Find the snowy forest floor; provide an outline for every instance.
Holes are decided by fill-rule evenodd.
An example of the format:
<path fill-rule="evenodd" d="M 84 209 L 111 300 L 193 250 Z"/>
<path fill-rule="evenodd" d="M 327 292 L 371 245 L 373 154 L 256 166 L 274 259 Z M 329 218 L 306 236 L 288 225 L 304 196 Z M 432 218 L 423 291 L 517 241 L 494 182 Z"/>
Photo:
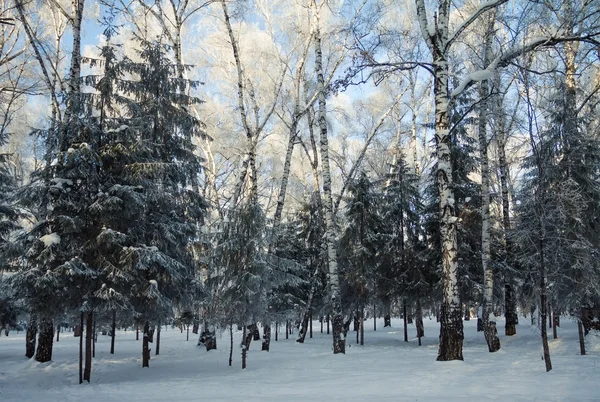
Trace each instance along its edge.
<path fill-rule="evenodd" d="M 197 345 L 197 335 L 190 334 L 190 340 L 186 342 L 186 333 L 170 327 L 161 332 L 161 349 L 159 357 L 154 355 L 154 344 L 149 368 L 141 368 L 141 341 L 135 341 L 135 331 L 118 331 L 114 355 L 109 355 L 110 337 L 99 335 L 92 370 L 92 384 L 78 384 L 78 339 L 71 332 L 61 333 L 59 343 L 54 342 L 53 362 L 41 364 L 24 356 L 25 348 L 24 332 L 0 336 L 0 401 L 170 401 L 316 401 L 320 400 L 367 401 L 482 401 L 491 400 L 532 401 L 600 401 L 600 334 L 592 332 L 586 338 L 588 355 L 580 357 L 576 323 L 563 316 L 556 340 L 550 340 L 550 351 L 554 369 L 547 374 L 542 360 L 542 348 L 538 330 L 529 326 L 529 320 L 521 317 L 517 336 L 504 337 L 504 320 L 499 318 L 498 326 L 502 349 L 494 354 L 488 353 L 482 333 L 476 332 L 476 320 L 465 321 L 464 361 L 436 362 L 439 326 L 434 320 L 425 319 L 425 335 L 422 346 L 418 346 L 414 325 L 409 325 L 409 342 L 404 342 L 402 320 L 392 319 L 392 328 L 383 328 L 383 319 L 377 320 L 377 332 L 373 332 L 373 319 L 365 321 L 365 346 L 356 345 L 356 332 L 348 332 L 346 355 L 332 355 L 331 335 L 320 334 L 320 322 L 314 321 L 312 340 L 307 337 L 305 345 L 295 343 L 296 329 L 287 341 L 284 333 L 279 333 L 279 341 L 275 342 L 273 333 L 270 352 L 260 352 L 261 342 L 253 340 L 248 357 L 248 368 L 241 371 L 241 331 L 234 331 L 234 360 L 232 368 L 228 366 L 229 330 L 218 339 L 218 350 L 208 351 Z"/>

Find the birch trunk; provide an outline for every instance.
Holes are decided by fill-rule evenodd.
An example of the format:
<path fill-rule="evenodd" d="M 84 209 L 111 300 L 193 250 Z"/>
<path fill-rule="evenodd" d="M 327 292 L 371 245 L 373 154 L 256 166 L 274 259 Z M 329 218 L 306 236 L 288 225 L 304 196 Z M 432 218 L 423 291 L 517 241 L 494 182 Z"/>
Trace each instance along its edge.
<path fill-rule="evenodd" d="M 323 60 L 321 43 L 319 10 L 315 0 L 312 1 L 313 14 L 313 34 L 315 50 L 315 68 L 317 76 L 318 102 L 318 121 L 320 129 L 320 144 L 323 185 L 323 206 L 325 213 L 326 228 L 327 258 L 329 270 L 329 282 L 331 298 L 331 305 L 333 316 L 333 354 L 345 353 L 345 337 L 343 333 L 343 318 L 337 262 L 337 256 L 333 207 L 328 142 L 328 135 L 326 119 L 326 100 L 323 70 Z"/>
<path fill-rule="evenodd" d="M 490 177 L 488 157 L 487 136 L 488 101 L 489 91 L 489 87 L 488 80 L 482 80 L 479 87 L 479 123 L 478 128 L 480 157 L 481 163 L 481 206 L 482 228 L 481 237 L 482 245 L 481 256 L 483 271 L 483 289 L 482 320 L 484 335 L 490 352 L 494 352 L 500 349 L 500 342 L 497 334 L 496 323 L 489 318 L 492 312 L 493 282 L 493 269 L 490 263 L 491 258 L 490 241 L 490 200 L 489 185 Z M 488 17 L 488 22 L 486 27 L 483 64 L 486 69 L 492 59 L 491 52 L 492 40 L 494 29 L 495 13 L 491 12 Z"/>
<path fill-rule="evenodd" d="M 72 43 L 71 62 L 69 71 L 68 92 L 66 109 L 65 114 L 65 120 L 68 124 L 72 118 L 77 118 L 78 112 L 80 108 L 80 87 L 81 65 L 81 35 L 82 21 L 84 9 L 84 0 L 72 0 L 72 14 L 69 19 L 72 27 L 73 42 Z M 62 151 L 66 151 L 67 143 L 64 134 L 58 147 Z"/>
<path fill-rule="evenodd" d="M 439 196 L 439 206 L 440 232 L 442 252 L 442 299 L 440 315 L 440 342 L 437 361 L 463 360 L 462 349 L 464 335 L 463 331 L 462 312 L 458 284 L 457 239 L 457 223 L 458 219 L 456 215 L 452 171 L 450 124 L 448 110 L 450 100 L 448 86 L 448 74 L 449 70 L 447 56 L 450 4 L 449 0 L 440 1 L 436 21 L 435 31 L 430 33 L 430 28 L 426 13 L 424 0 L 416 0 L 417 14 L 422 33 L 432 55 L 433 63 L 435 110 L 435 130 L 437 161 L 436 179 Z"/>
<path fill-rule="evenodd" d="M 509 181 L 509 170 L 506 155 L 506 121 L 503 108 L 503 101 L 502 94 L 495 95 L 496 132 L 498 160 L 500 175 L 502 214 L 503 243 L 505 256 L 505 263 L 507 267 L 511 266 L 512 256 L 512 249 L 508 235 L 511 227 L 510 222 L 510 211 L 508 183 Z M 516 334 L 517 316 L 513 285 L 510 273 L 505 272 L 505 336 L 512 336 Z M 496 88 L 500 88 L 501 83 L 499 73 L 495 73 L 495 84 Z"/>

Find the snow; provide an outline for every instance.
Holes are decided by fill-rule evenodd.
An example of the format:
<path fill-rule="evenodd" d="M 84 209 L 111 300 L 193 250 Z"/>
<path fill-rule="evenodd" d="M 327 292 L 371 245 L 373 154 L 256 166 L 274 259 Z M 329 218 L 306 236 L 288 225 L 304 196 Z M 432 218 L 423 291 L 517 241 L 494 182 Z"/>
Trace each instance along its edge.
<path fill-rule="evenodd" d="M 281 331 L 277 343 L 272 335 L 271 352 L 260 352 L 261 343 L 253 340 L 248 356 L 248 369 L 241 370 L 241 331 L 234 331 L 233 367 L 228 366 L 228 330 L 218 341 L 218 349 L 208 352 L 197 346 L 195 336 L 186 342 L 186 331 L 163 327 L 161 334 L 161 356 L 154 356 L 154 343 L 149 368 L 141 368 L 141 341 L 135 341 L 135 331 L 117 331 L 114 356 L 109 354 L 110 337 L 99 335 L 92 370 L 92 384 L 78 385 L 78 341 L 71 332 L 61 333 L 59 343 L 54 342 L 53 362 L 41 364 L 24 357 L 24 332 L 0 336 L 0 401 L 54 400 L 67 402 L 84 401 L 197 401 L 307 401 L 468 401 L 472 400 L 551 401 L 577 400 L 584 401 L 598 400 L 597 381 L 600 375 L 600 342 L 593 332 L 587 336 L 587 356 L 579 356 L 576 324 L 567 318 L 562 319 L 558 339 L 549 341 L 554 369 L 547 374 L 540 358 L 542 352 L 540 336 L 529 329 L 529 319 L 521 317 L 517 336 L 507 337 L 503 335 L 504 320 L 498 318 L 498 329 L 502 347 L 497 353 L 489 354 L 482 332 L 476 333 L 476 320 L 465 321 L 464 361 L 436 362 L 438 345 L 439 325 L 433 320 L 425 318 L 425 335 L 422 346 L 418 346 L 414 324 L 409 326 L 409 342 L 403 342 L 402 320 L 392 319 L 393 328 L 383 328 L 383 319 L 377 321 L 377 331 L 373 332 L 372 319 L 365 322 L 365 347 L 355 344 L 355 331 L 348 332 L 346 355 L 332 355 L 332 335 L 321 334 L 319 321 L 313 321 L 314 337 L 302 345 L 295 342 L 297 330 L 287 340 Z"/>
<path fill-rule="evenodd" d="M 50 233 L 52 234 L 45 235 L 39 238 L 40 241 L 44 243 L 45 247 L 49 247 L 56 244 L 60 244 L 61 239 L 59 235 L 55 233 Z"/>

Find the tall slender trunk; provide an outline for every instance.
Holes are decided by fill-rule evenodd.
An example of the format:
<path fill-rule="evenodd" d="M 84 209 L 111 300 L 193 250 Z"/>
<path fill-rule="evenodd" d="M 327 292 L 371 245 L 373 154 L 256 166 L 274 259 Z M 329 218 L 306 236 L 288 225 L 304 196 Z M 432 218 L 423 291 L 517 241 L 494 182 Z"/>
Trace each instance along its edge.
<path fill-rule="evenodd" d="M 317 268 L 312 275 L 310 279 L 310 288 L 306 308 L 302 317 L 302 320 L 299 332 L 297 337 L 296 342 L 300 343 L 304 343 L 306 335 L 308 330 L 312 305 L 317 283 L 316 279 L 318 274 L 319 268 Z"/>
<path fill-rule="evenodd" d="M 79 351 L 79 384 L 83 384 L 83 334 L 84 318 L 84 314 L 82 311 L 80 314 L 80 320 Z"/>
<path fill-rule="evenodd" d="M 491 258 L 490 235 L 491 228 L 490 209 L 490 177 L 488 157 L 487 121 L 488 115 L 488 107 L 489 85 L 488 80 L 481 80 L 479 88 L 479 122 L 478 126 L 480 158 L 481 162 L 481 213 L 482 223 L 481 240 L 482 244 L 481 257 L 483 272 L 483 287 L 482 320 L 484 335 L 490 352 L 494 352 L 500 349 L 500 343 L 497 333 L 496 323 L 489 318 L 492 312 L 493 282 L 493 269 L 490 263 Z M 494 31 L 495 11 L 488 15 L 486 31 L 484 41 L 484 48 L 483 67 L 487 68 L 491 61 L 491 48 Z"/>
<path fill-rule="evenodd" d="M 374 332 L 376 331 L 377 327 L 377 318 L 376 311 L 376 307 L 374 304 L 373 309 L 373 328 Z"/>
<path fill-rule="evenodd" d="M 155 355 L 159 355 L 160 351 L 160 340 L 161 330 L 161 326 L 160 321 L 157 325 L 156 332 Z"/>
<path fill-rule="evenodd" d="M 582 319 L 583 319 L 583 315 L 584 313 L 582 308 L 580 311 L 580 316 L 577 321 L 578 327 L 578 331 L 580 348 L 580 352 L 581 356 L 586 354 L 585 345 L 584 333 Z"/>
<path fill-rule="evenodd" d="M 85 338 L 85 360 L 83 378 L 86 381 L 91 382 L 92 351 L 93 333 L 93 314 L 91 311 L 86 313 L 86 320 L 85 327 L 86 325 Z"/>
<path fill-rule="evenodd" d="M 39 328 L 38 343 L 35 356 L 35 360 L 42 363 L 47 362 L 52 360 L 52 355 L 54 332 L 54 328 L 53 324 L 52 319 L 42 318 L 39 322 Z"/>
<path fill-rule="evenodd" d="M 145 321 L 143 330 L 142 355 L 142 367 L 149 367 L 150 354 L 149 341 L 150 334 L 149 333 L 149 322 Z"/>
<path fill-rule="evenodd" d="M 417 298 L 416 301 L 416 323 L 415 321 L 417 335 L 419 344 L 420 347 L 421 345 L 421 339 L 424 335 L 423 315 L 421 302 L 419 298 Z"/>
<path fill-rule="evenodd" d="M 505 258 L 505 265 L 509 268 L 512 264 L 512 248 L 508 234 L 511 228 L 510 221 L 510 211 L 508 183 L 509 183 L 509 170 L 506 155 L 506 121 L 503 108 L 503 95 L 499 93 L 495 95 L 496 129 L 497 148 L 501 190 L 502 218 L 503 243 Z M 505 336 L 512 336 L 516 334 L 517 314 L 511 273 L 506 269 L 504 273 L 505 287 Z M 500 75 L 497 71 L 495 75 L 495 87 L 499 89 L 501 84 Z"/>
<path fill-rule="evenodd" d="M 345 337 L 343 333 L 343 318 L 341 296 L 341 292 L 338 275 L 336 241 L 335 236 L 335 224 L 334 220 L 329 157 L 328 136 L 326 117 L 326 98 L 323 71 L 323 59 L 321 43 L 319 11 L 315 0 L 312 1 L 313 21 L 312 31 L 314 39 L 315 53 L 315 70 L 317 75 L 318 103 L 318 119 L 320 130 L 320 143 L 323 184 L 323 207 L 325 211 L 326 229 L 327 259 L 329 270 L 329 283 L 333 316 L 333 354 L 345 353 Z"/>
<path fill-rule="evenodd" d="M 407 317 L 407 302 L 405 298 L 403 301 L 403 315 L 404 335 L 404 341 L 407 342 L 408 342 L 408 338 Z"/>
<path fill-rule="evenodd" d="M 248 345 L 246 341 L 247 336 L 246 332 L 247 332 L 246 324 L 243 325 L 242 342 L 242 369 L 246 369 L 246 361 L 247 351 Z"/>
<path fill-rule="evenodd" d="M 96 324 L 96 318 L 94 317 L 93 323 L 92 342 L 92 358 L 95 358 L 96 344 L 97 339 Z"/>
<path fill-rule="evenodd" d="M 364 345 L 364 306 L 361 306 L 360 313 L 360 345 Z"/>
<path fill-rule="evenodd" d="M 294 115 L 292 123 L 289 130 L 289 136 L 287 148 L 284 162 L 284 166 L 280 186 L 275 213 L 273 219 L 273 231 L 275 236 L 281 221 L 287 190 L 287 186 L 288 184 L 294 147 L 297 137 L 297 123 L 298 123 L 296 115 Z"/>
<path fill-rule="evenodd" d="M 112 324 L 111 339 L 110 354 L 114 354 L 115 337 L 116 327 L 116 310 L 113 310 L 112 319 Z"/>
<path fill-rule="evenodd" d="M 230 342 L 229 361 L 229 366 L 232 366 L 233 347 L 233 323 L 230 323 Z"/>
<path fill-rule="evenodd" d="M 34 356 L 36 348 L 36 340 L 38 323 L 36 314 L 31 313 L 26 333 L 26 352 L 25 354 L 27 358 L 31 358 Z"/>
<path fill-rule="evenodd" d="M 546 370 L 547 372 L 552 370 L 552 365 L 549 350 L 547 327 L 547 288 L 546 269 L 544 257 L 544 239 L 543 236 L 540 240 L 540 292 L 541 314 L 541 333 L 543 348 L 543 353 Z"/>

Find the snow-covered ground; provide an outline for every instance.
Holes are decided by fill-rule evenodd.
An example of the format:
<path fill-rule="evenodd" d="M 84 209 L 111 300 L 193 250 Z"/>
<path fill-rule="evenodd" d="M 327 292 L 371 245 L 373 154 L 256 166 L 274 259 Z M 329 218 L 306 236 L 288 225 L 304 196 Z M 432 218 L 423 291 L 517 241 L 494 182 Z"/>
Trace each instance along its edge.
<path fill-rule="evenodd" d="M 24 358 L 24 332 L 0 337 L 0 401 L 185 401 L 354 401 L 474 401 L 497 400 L 524 401 L 600 401 L 600 339 L 592 333 L 587 338 L 587 356 L 580 356 L 576 324 L 566 317 L 562 319 L 558 339 L 549 341 L 554 370 L 547 374 L 541 356 L 541 341 L 537 332 L 528 325 L 528 319 L 521 318 L 517 336 L 503 337 L 503 320 L 498 321 L 502 350 L 493 354 L 488 353 L 482 333 L 476 333 L 476 320 L 465 321 L 464 361 L 436 362 L 439 327 L 435 320 L 426 320 L 423 346 L 418 347 L 414 325 L 409 325 L 409 342 L 403 342 L 402 320 L 392 320 L 393 328 L 383 328 L 382 320 L 378 321 L 378 330 L 374 333 L 372 319 L 365 323 L 365 346 L 356 345 L 355 332 L 348 332 L 348 346 L 346 355 L 332 355 L 331 336 L 320 333 L 320 324 L 315 321 L 313 339 L 307 339 L 305 344 L 295 344 L 295 333 L 288 341 L 281 332 L 277 343 L 272 339 L 271 352 L 260 352 L 260 342 L 253 341 L 248 357 L 248 369 L 241 370 L 240 332 L 235 332 L 234 364 L 228 367 L 229 340 L 227 331 L 218 341 L 218 350 L 209 352 L 197 345 L 197 336 L 190 334 L 190 341 L 186 341 L 186 334 L 171 328 L 162 331 L 160 356 L 151 355 L 150 368 L 141 368 L 141 341 L 135 341 L 135 331 L 118 332 L 114 356 L 109 354 L 110 337 L 99 335 L 92 371 L 92 384 L 78 384 L 78 339 L 71 333 L 61 333 L 60 341 L 54 344 L 53 361 L 43 364 Z"/>

